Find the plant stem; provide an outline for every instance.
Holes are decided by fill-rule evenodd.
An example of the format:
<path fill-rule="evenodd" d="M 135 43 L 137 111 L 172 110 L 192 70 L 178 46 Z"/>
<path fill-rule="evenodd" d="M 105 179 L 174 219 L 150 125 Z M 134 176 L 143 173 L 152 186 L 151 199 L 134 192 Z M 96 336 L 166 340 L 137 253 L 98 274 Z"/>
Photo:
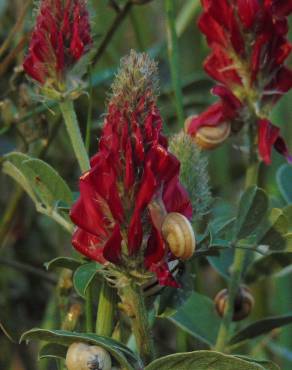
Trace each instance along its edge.
<path fill-rule="evenodd" d="M 65 100 L 60 103 L 60 107 L 67 129 L 68 133 L 70 137 L 74 152 L 79 164 L 80 168 L 82 172 L 86 172 L 90 167 L 89 161 L 86 149 L 82 138 L 74 108 L 73 102 L 70 100 Z"/>
<path fill-rule="evenodd" d="M 130 280 L 129 284 L 122 288 L 120 294 L 122 298 L 123 303 L 123 307 L 127 313 L 131 321 L 132 331 L 134 335 L 136 342 L 137 348 L 140 355 L 145 365 L 153 360 L 154 348 L 152 335 L 151 330 L 149 323 L 147 310 L 145 304 L 144 298 L 141 287 Z"/>
<path fill-rule="evenodd" d="M 168 46 L 168 50 L 170 67 L 172 83 L 174 91 L 176 108 L 178 121 L 181 128 L 184 126 L 184 122 L 183 100 L 180 80 L 181 82 L 180 75 L 179 61 L 178 40 L 176 31 L 175 16 L 175 0 L 165 0 L 165 4 L 167 17 L 167 24 Z"/>
<path fill-rule="evenodd" d="M 246 254 L 246 250 L 236 248 L 234 254 L 234 260 L 231 269 L 231 274 L 228 289 L 228 300 L 222 321 L 219 330 L 215 347 L 216 351 L 223 352 L 228 342 L 234 309 L 235 298 L 238 291 L 239 286 L 241 282 L 242 272 L 244 264 Z M 253 185 L 257 185 L 259 164 L 256 150 L 256 146 L 254 144 L 252 128 L 250 128 L 250 142 L 249 165 L 246 174 L 245 189 Z"/>
<path fill-rule="evenodd" d="M 98 310 L 97 314 L 96 323 L 96 334 L 104 336 L 111 336 L 113 331 L 114 325 L 114 315 L 116 299 L 116 293 L 114 289 L 109 286 L 105 280 L 103 280 L 102 285 L 99 296 Z"/>
<path fill-rule="evenodd" d="M 89 95 L 88 108 L 87 117 L 86 134 L 85 141 L 85 145 L 87 152 L 88 154 L 90 150 L 90 139 L 91 135 L 92 117 L 92 97 L 93 93 L 92 74 L 92 69 L 91 65 L 89 65 L 88 70 L 89 91 Z"/>
<path fill-rule="evenodd" d="M 86 327 L 86 332 L 88 333 L 92 333 L 93 331 L 93 320 L 92 301 L 92 295 L 91 286 L 89 286 L 86 291 L 85 304 L 85 309 Z"/>

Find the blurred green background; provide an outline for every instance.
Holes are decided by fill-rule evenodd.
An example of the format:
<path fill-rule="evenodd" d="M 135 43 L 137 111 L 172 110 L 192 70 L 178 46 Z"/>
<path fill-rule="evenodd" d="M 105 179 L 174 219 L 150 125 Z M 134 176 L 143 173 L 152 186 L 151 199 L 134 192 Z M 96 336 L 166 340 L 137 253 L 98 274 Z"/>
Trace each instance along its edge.
<path fill-rule="evenodd" d="M 48 218 L 37 214 L 31 201 L 9 178 L 0 172 L 0 369 L 15 370 L 55 369 L 54 364 L 37 362 L 37 344 L 28 346 L 17 344 L 20 334 L 32 327 L 57 328 L 60 299 L 56 304 L 55 285 L 57 273 L 45 273 L 44 263 L 57 256 L 72 255 L 70 238 L 61 228 Z M 55 107 L 47 107 L 40 103 L 33 93 L 33 87 L 24 75 L 20 67 L 27 48 L 29 33 L 34 21 L 34 1 L 14 0 L 0 0 L 0 156 L 12 150 L 20 150 L 43 158 L 57 169 L 68 182 L 73 190 L 77 190 L 78 170 L 59 112 Z M 153 0 L 144 5 L 136 5 L 131 7 L 97 62 L 91 69 L 92 88 L 88 88 L 89 95 L 83 95 L 75 102 L 83 134 L 89 114 L 92 118 L 92 124 L 90 154 L 95 153 L 108 91 L 121 57 L 128 53 L 131 48 L 148 52 L 158 61 L 161 85 L 159 105 L 165 124 L 164 128 L 166 135 L 178 131 L 173 90 L 171 84 L 167 48 L 166 17 L 164 0 Z M 208 48 L 196 25 L 196 21 L 201 10 L 200 2 L 196 0 L 176 0 L 176 26 L 179 39 L 179 60 L 185 117 L 200 112 L 214 100 L 209 91 L 213 84 L 203 70 L 202 63 L 208 52 Z M 234 204 L 244 179 L 245 159 L 239 148 L 244 141 L 240 134 L 209 155 L 209 169 L 212 189 L 218 212 L 229 212 L 229 204 Z M 282 277 L 265 279 L 251 287 L 257 302 L 253 318 L 292 311 L 292 279 L 289 273 Z M 292 369 L 292 326 L 272 332 L 266 339 L 260 338 L 252 348 L 252 355 L 272 358 L 285 370 Z M 112 0 L 88 0 L 96 49 L 100 46 L 117 16 Z M 196 262 L 197 276 L 195 283 L 198 290 L 212 298 L 224 284 L 218 274 L 203 259 Z M 268 191 L 273 200 L 275 206 L 283 206 L 284 202 L 276 182 L 276 171 L 285 160 L 274 152 L 272 166 L 261 166 L 260 185 Z M 292 152 L 292 110 L 291 93 L 282 98 L 273 113 L 273 122 L 279 125 Z M 156 340 L 161 354 L 173 352 L 176 346 L 173 340 L 165 340 L 165 335 L 172 329 L 162 321 L 158 326 Z M 202 344 L 185 337 L 189 349 L 201 348 Z M 116 5 L 123 7 L 127 1 L 115 1 Z"/>

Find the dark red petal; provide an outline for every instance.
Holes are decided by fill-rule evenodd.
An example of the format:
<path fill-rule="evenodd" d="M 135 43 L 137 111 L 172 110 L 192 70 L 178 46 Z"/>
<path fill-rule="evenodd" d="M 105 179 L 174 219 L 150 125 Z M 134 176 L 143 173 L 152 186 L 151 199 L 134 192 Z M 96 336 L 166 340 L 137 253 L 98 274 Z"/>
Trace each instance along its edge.
<path fill-rule="evenodd" d="M 116 264 L 119 264 L 121 260 L 121 246 L 122 238 L 119 225 L 117 224 L 116 224 L 112 232 L 111 236 L 105 244 L 103 249 L 103 253 L 104 257 L 106 260 Z"/>
<path fill-rule="evenodd" d="M 166 182 L 178 174 L 180 166 L 179 160 L 164 147 L 160 145 L 156 145 L 151 148 L 146 158 L 146 163 L 150 165 L 154 174 L 155 174 L 156 178 L 159 182 Z"/>
<path fill-rule="evenodd" d="M 193 118 L 190 123 L 187 130 L 188 134 L 193 135 L 195 135 L 198 129 L 203 126 L 215 126 L 219 124 L 225 120 L 226 119 L 224 109 L 223 102 L 219 102 L 212 105 L 206 110 L 199 115 Z"/>
<path fill-rule="evenodd" d="M 221 25 L 208 13 L 203 13 L 200 18 L 198 24 L 201 31 L 203 33 L 206 35 L 208 43 L 211 47 L 215 42 L 224 47 L 228 47 L 228 42 L 226 33 Z"/>
<path fill-rule="evenodd" d="M 166 253 L 164 241 L 163 242 L 162 236 L 156 227 L 152 226 L 152 228 L 145 252 L 144 257 L 145 255 L 145 266 L 148 270 L 152 264 L 155 264 L 160 262 L 165 257 L 165 253 Z"/>
<path fill-rule="evenodd" d="M 103 256 L 103 250 L 101 240 L 94 235 L 91 234 L 87 232 L 80 228 L 77 228 L 73 235 L 72 239 L 72 243 L 75 249 L 85 256 L 98 262 L 104 264 L 106 261 L 104 257 Z"/>
<path fill-rule="evenodd" d="M 273 146 L 277 140 L 279 136 L 280 129 L 277 127 L 271 124 L 271 122 L 266 119 L 262 119 L 258 121 L 258 144 L 259 152 L 260 156 L 266 164 L 270 164 L 271 162 L 271 151 Z"/>
<path fill-rule="evenodd" d="M 88 181 L 84 181 L 81 177 L 80 184 L 80 197 L 70 210 L 70 216 L 73 222 L 78 226 L 90 233 L 97 236 L 107 236 L 106 227 L 105 217 L 103 213 L 103 205 L 105 202 L 91 185 Z"/>
<path fill-rule="evenodd" d="M 229 89 L 224 86 L 220 85 L 217 85 L 211 90 L 213 94 L 220 97 L 222 101 L 223 101 L 225 114 L 231 119 L 233 118 L 242 107 L 242 103 L 241 102 Z"/>
<path fill-rule="evenodd" d="M 177 282 L 176 282 L 171 273 L 169 270 L 167 263 L 162 263 L 164 264 L 156 264 L 158 265 L 153 264 L 150 268 L 150 270 L 156 274 L 159 284 L 163 286 L 168 286 L 176 288 L 180 288 L 180 284 Z"/>
<path fill-rule="evenodd" d="M 289 152 L 287 145 L 283 137 L 279 136 L 275 142 L 274 144 L 274 148 L 282 155 L 286 158 L 289 163 L 292 164 L 292 156 Z"/>
<path fill-rule="evenodd" d="M 238 0 L 237 2 L 238 10 L 238 14 L 241 21 L 245 27 L 245 28 L 249 29 L 253 26 L 256 15 L 260 8 L 259 1 L 257 0 Z"/>
<path fill-rule="evenodd" d="M 242 85 L 241 79 L 238 74 L 236 70 L 233 66 L 234 64 L 232 60 L 228 55 L 225 50 L 217 45 L 213 47 L 212 54 L 208 56 L 204 63 L 204 67 L 206 72 L 214 79 L 228 86 L 238 85 Z"/>
<path fill-rule="evenodd" d="M 191 220 L 192 214 L 192 207 L 190 199 L 188 194 L 186 190 L 180 183 L 178 177 L 174 177 L 164 188 L 163 197 L 163 201 L 165 205 L 167 212 L 177 212 L 182 214 Z"/>

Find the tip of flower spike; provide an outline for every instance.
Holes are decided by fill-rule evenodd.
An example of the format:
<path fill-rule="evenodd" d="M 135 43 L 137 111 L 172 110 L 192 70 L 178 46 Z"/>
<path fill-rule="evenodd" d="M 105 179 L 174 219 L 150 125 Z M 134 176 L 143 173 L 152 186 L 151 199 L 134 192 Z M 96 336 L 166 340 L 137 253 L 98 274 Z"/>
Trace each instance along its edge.
<path fill-rule="evenodd" d="M 145 53 L 138 53 L 132 49 L 129 55 L 121 59 L 120 67 L 112 85 L 112 92 L 110 98 L 111 102 L 119 106 L 123 106 L 127 103 L 129 107 L 135 107 L 143 98 L 146 102 L 149 98 L 152 102 L 158 94 L 158 74 L 157 63 L 153 60 Z"/>

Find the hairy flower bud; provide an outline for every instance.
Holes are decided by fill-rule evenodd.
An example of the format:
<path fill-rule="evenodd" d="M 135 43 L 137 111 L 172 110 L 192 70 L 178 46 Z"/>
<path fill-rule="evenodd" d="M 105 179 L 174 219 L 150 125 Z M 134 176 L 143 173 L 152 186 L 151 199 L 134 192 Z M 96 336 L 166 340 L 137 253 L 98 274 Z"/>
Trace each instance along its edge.
<path fill-rule="evenodd" d="M 135 276 L 153 276 L 152 272 L 156 274 L 160 284 L 178 286 L 169 270 L 168 263 L 174 256 L 162 236 L 160 218 L 165 214 L 175 211 L 190 219 L 192 213 L 191 203 L 186 191 L 179 181 L 179 172 L 180 164 L 176 157 L 169 152 L 166 138 L 162 134 L 162 120 L 156 104 L 157 79 L 156 74 L 156 65 L 146 54 L 138 54 L 132 51 L 129 57 L 122 59 L 121 68 L 113 84 L 102 134 L 99 141 L 99 151 L 91 160 L 91 169 L 80 178 L 80 198 L 71 210 L 71 218 L 78 227 L 73 237 L 73 244 L 76 249 L 88 257 L 113 268 L 118 267 Z"/>
<path fill-rule="evenodd" d="M 74 65 L 89 49 L 92 43 L 90 33 L 89 16 L 86 7 L 85 0 L 41 0 L 40 2 L 36 20 L 36 24 L 33 31 L 29 47 L 29 51 L 23 63 L 24 69 L 29 76 L 36 81 L 46 89 L 59 92 L 63 92 L 66 88 L 66 84 L 67 74 Z"/>

